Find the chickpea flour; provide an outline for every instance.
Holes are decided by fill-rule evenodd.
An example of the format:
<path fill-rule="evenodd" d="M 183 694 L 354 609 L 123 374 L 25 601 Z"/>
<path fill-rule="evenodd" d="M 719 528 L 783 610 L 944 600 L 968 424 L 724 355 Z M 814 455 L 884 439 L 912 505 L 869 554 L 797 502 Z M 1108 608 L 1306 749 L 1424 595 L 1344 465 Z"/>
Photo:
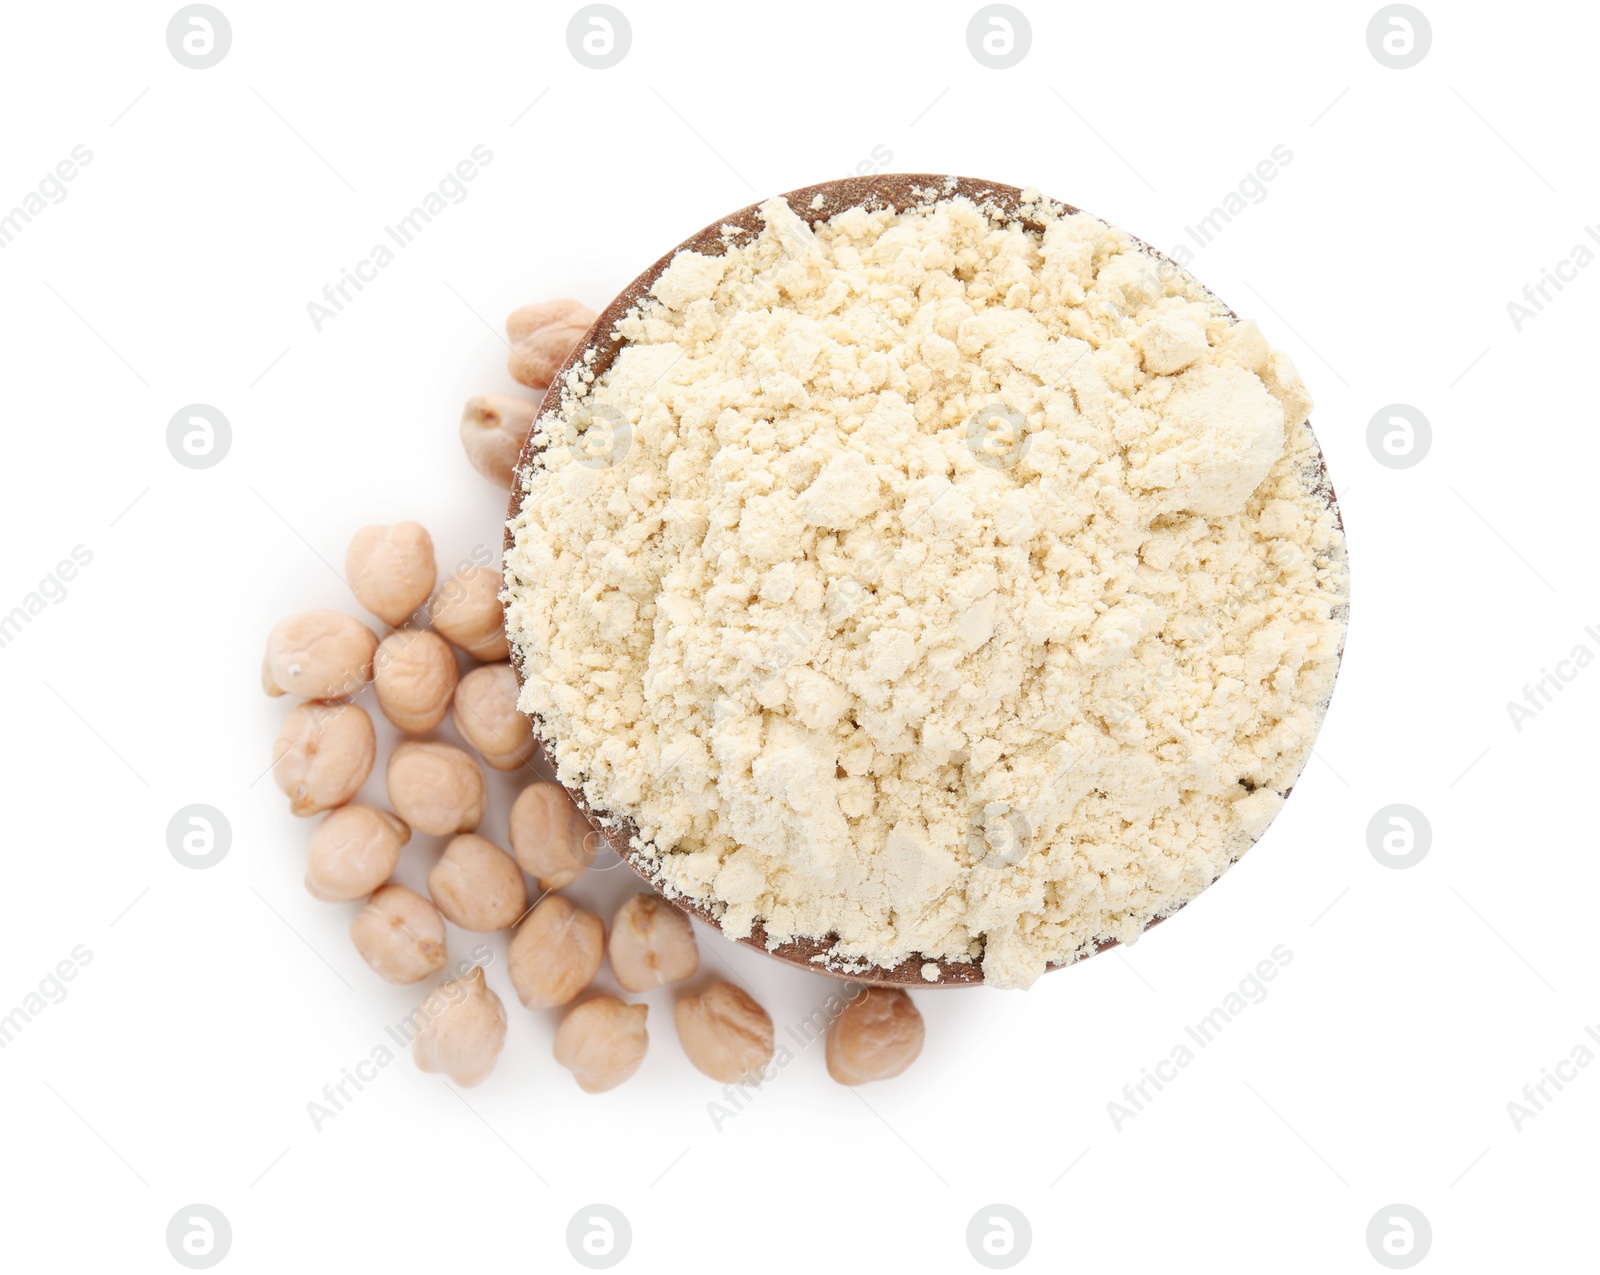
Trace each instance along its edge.
<path fill-rule="evenodd" d="M 1128 942 L 1203 889 L 1262 834 L 1309 755 L 1338 667 L 1347 595 L 1345 551 L 1307 419 L 1312 404 L 1293 365 L 1198 284 L 1117 229 L 1026 193 L 1031 230 L 998 210 L 935 192 L 905 213 L 851 209 L 808 228 L 780 198 L 767 202 L 759 236 L 726 228 L 724 256 L 681 252 L 616 331 L 627 343 L 603 377 L 581 366 L 564 379 L 559 408 L 540 415 L 505 566 L 508 632 L 525 674 L 520 709 L 540 717 L 559 779 L 639 830 L 633 848 L 668 890 L 711 908 L 730 937 L 762 925 L 770 942 L 837 935 L 834 964 L 857 968 L 927 959 L 980 962 L 986 983 L 1018 988 L 1109 938 Z"/>

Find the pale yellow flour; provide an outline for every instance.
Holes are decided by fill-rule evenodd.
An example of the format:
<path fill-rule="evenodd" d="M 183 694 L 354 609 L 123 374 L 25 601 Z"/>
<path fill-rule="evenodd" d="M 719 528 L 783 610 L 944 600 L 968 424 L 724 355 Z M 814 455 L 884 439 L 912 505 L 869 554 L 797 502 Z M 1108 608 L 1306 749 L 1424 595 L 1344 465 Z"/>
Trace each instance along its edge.
<path fill-rule="evenodd" d="M 977 959 L 989 984 L 1017 988 L 1109 937 L 1127 941 L 1205 887 L 1261 834 L 1306 760 L 1336 673 L 1347 587 L 1343 542 L 1317 474 L 1307 394 L 1291 363 L 1193 281 L 1099 220 L 1035 201 L 1042 234 L 957 197 L 901 212 L 849 210 L 811 230 L 776 198 L 759 237 L 728 230 L 725 256 L 681 253 L 619 330 L 627 343 L 605 376 L 569 375 L 560 407 L 535 423 L 544 450 L 528 474 L 505 568 L 510 634 L 524 664 L 523 709 L 542 717 L 562 782 L 582 788 L 592 806 L 637 821 L 636 853 L 657 866 L 667 889 L 710 905 L 729 935 L 837 936 L 836 965 Z"/>

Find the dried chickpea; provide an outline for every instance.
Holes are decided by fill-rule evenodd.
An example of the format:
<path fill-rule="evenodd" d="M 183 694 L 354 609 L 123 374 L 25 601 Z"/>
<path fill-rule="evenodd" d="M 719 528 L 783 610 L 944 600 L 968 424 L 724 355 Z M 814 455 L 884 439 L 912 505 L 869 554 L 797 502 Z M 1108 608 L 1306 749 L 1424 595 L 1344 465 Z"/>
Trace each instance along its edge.
<path fill-rule="evenodd" d="M 263 689 L 272 697 L 288 693 L 314 700 L 340 699 L 359 691 L 371 679 L 373 658 L 378 642 L 377 636 L 360 621 L 334 610 L 311 610 L 288 617 L 276 625 L 269 634 L 262 670 Z"/>
<path fill-rule="evenodd" d="M 457 686 L 458 673 L 455 650 L 440 636 L 430 631 L 404 628 L 391 633 L 380 643 L 374 661 L 374 685 L 380 709 L 388 720 L 404 732 L 421 733 L 432 729 L 442 721 L 449 709 Z"/>
<path fill-rule="evenodd" d="M 897 988 L 868 987 L 852 1000 L 827 1029 L 825 1053 L 829 1076 L 841 1084 L 855 1085 L 897 1076 L 906 1070 L 921 1052 L 924 1040 L 924 1022 L 907 993 Z"/>
<path fill-rule="evenodd" d="M 309 840 L 305 886 L 315 898 L 333 902 L 348 902 L 368 895 L 389 878 L 398 862 L 402 846 L 409 840 L 410 830 L 404 822 L 391 813 L 363 805 L 351 804 L 332 811 L 316 826 Z"/>
<path fill-rule="evenodd" d="M 393 627 L 401 624 L 427 601 L 437 578 L 433 545 L 428 532 L 418 523 L 408 521 L 390 525 L 374 525 L 361 528 L 351 540 L 346 557 L 346 575 L 357 599 L 366 609 Z"/>
<path fill-rule="evenodd" d="M 462 678 L 455 696 L 453 717 L 457 729 L 490 767 L 503 771 L 515 770 L 529 761 L 536 747 L 531 720 L 517 709 L 519 689 L 516 675 L 508 662 L 477 667 Z"/>
<path fill-rule="evenodd" d="M 675 1005 L 675 1022 L 681 1044 L 691 1063 L 702 1073 L 723 1083 L 737 1083 L 760 1074 L 774 1054 L 774 1028 L 769 1014 L 743 990 L 726 982 L 718 982 L 699 995 L 686 996 Z"/>
<path fill-rule="evenodd" d="M 564 360 L 595 320 L 595 313 L 575 300 L 561 299 L 522 307 L 512 313 L 506 321 L 506 331 L 512 345 L 508 366 L 512 376 L 523 385 L 537 389 L 547 389 Z"/>
<path fill-rule="evenodd" d="M 444 579 L 429 604 L 429 614 L 434 628 L 455 645 L 481 661 L 490 662 L 506 660 L 510 653 L 505 631 L 504 616 L 499 597 L 502 586 L 502 573 L 484 566 L 469 566 Z"/>
<path fill-rule="evenodd" d="M 616 914 L 611 927 L 609 953 L 614 974 L 622 988 L 632 992 L 641 992 L 688 978 L 698 969 L 698 950 L 689 920 L 658 895 L 639 894 L 625 902 Z"/>
<path fill-rule="evenodd" d="M 413 1060 L 424 1072 L 443 1072 L 462 1087 L 474 1087 L 492 1072 L 505 1040 L 507 1020 L 502 1002 L 486 985 L 481 967 L 476 967 L 463 980 L 441 983 L 416 1012 L 423 1021 L 413 1043 Z"/>
<path fill-rule="evenodd" d="M 541 780 L 528 786 L 516 798 L 509 816 L 510 839 L 513 852 L 522 868 L 535 879 L 542 892 L 563 889 L 584 872 L 595 857 L 600 838 L 560 784 Z"/>
<path fill-rule="evenodd" d="M 584 1002 L 570 1011 L 557 1029 L 554 1042 L 554 1055 L 557 1062 L 572 1072 L 580 1088 L 589 1093 L 599 1093 L 615 1088 L 635 1073 L 644 1058 L 648 1045 L 646 1025 L 648 1006 L 640 1004 L 627 1004 L 612 996 L 600 996 Z"/>
<path fill-rule="evenodd" d="M 482 820 L 485 801 L 485 786 L 482 771 L 469 754 L 452 744 L 430 741 L 405 741 L 396 747 L 387 765 L 387 783 L 390 806 L 416 830 L 429 835 L 451 835 L 474 831 Z"/>
<path fill-rule="evenodd" d="M 357 705 L 312 701 L 299 705 L 287 715 L 274 747 L 274 779 L 291 800 L 291 812 L 305 817 L 344 805 L 353 797 L 371 773 L 377 746 L 372 722 L 364 710 Z"/>
<path fill-rule="evenodd" d="M 430 901 L 401 885 L 392 883 L 379 886 L 350 926 L 351 937 L 364 960 L 384 981 L 401 985 L 417 982 L 441 968 L 446 960 L 446 936 L 442 917 Z"/>
<path fill-rule="evenodd" d="M 467 930 L 488 932 L 512 925 L 527 907 L 525 879 L 513 858 L 487 839 L 471 833 L 455 836 L 427 877 L 427 888 L 435 904 L 447 919 Z"/>
<path fill-rule="evenodd" d="M 569 1003 L 591 983 L 601 967 L 605 944 L 605 927 L 598 917 L 578 908 L 559 894 L 549 894 L 535 907 L 516 932 L 508 947 L 509 975 L 523 1005 L 528 1008 L 546 1008 Z"/>
<path fill-rule="evenodd" d="M 460 437 L 469 460 L 477 472 L 508 491 L 514 484 L 515 467 L 535 416 L 538 405 L 531 401 L 507 395 L 489 394 L 469 399 L 464 407 L 460 424 Z"/>

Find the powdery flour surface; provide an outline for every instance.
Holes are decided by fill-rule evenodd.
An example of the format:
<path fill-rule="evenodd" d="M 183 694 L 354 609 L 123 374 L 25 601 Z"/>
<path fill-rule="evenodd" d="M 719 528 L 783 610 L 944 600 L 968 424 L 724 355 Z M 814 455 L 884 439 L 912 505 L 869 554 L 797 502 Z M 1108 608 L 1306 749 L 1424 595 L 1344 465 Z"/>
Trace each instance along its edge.
<path fill-rule="evenodd" d="M 724 257 L 681 252 L 619 329 L 627 344 L 602 378 L 580 368 L 566 378 L 560 410 L 543 414 L 506 565 L 510 633 L 526 673 L 521 708 L 540 717 L 562 782 L 582 789 L 593 808 L 632 818 L 667 890 L 707 904 L 733 937 L 761 922 L 770 942 L 836 935 L 835 965 L 896 965 L 910 956 L 980 962 L 987 984 L 1017 988 L 1111 937 L 1126 942 L 1203 889 L 1263 832 L 1307 758 L 1337 670 L 1347 592 L 1344 545 L 1318 474 L 1308 395 L 1292 364 L 1194 281 L 1104 223 L 1027 194 L 1037 232 L 962 198 L 937 198 L 903 213 L 851 209 L 811 229 L 779 198 L 766 203 L 759 237 L 728 228 Z"/>

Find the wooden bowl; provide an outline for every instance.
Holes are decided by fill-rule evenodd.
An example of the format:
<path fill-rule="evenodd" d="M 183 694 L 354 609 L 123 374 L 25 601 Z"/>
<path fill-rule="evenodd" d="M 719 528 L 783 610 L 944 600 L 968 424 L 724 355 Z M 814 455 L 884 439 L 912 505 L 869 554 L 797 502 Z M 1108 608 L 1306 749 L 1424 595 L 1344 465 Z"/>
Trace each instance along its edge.
<path fill-rule="evenodd" d="M 830 181 L 788 192 L 783 197 L 796 214 L 812 226 L 852 207 L 905 209 L 933 197 L 967 196 L 981 207 L 1019 218 L 1026 228 L 1042 233 L 1045 224 L 1019 213 L 1022 192 L 1018 187 L 977 179 L 931 174 L 889 174 Z M 613 329 L 626 312 L 646 302 L 652 286 L 678 253 L 686 249 L 717 257 L 726 251 L 725 227 L 735 226 L 757 234 L 766 224 L 754 203 L 718 220 L 668 251 L 613 299 L 555 374 L 538 414 L 559 408 L 560 390 L 567 372 L 594 352 L 590 368 L 597 381 L 611 366 L 625 342 Z M 926 988 L 982 985 L 982 966 L 975 962 L 932 961 L 939 968 L 936 982 L 923 978 L 922 970 L 929 960 L 916 954 L 892 968 L 875 966 L 864 972 L 832 966 L 833 942 L 827 939 L 804 939 L 770 946 L 759 923 L 749 937 L 737 940 L 785 963 L 861 984 Z M 637 827 L 624 817 L 609 829 L 600 820 L 613 818 L 592 808 L 579 790 L 568 788 L 569 794 L 610 848 L 652 888 L 667 895 L 651 864 L 628 847 Z M 675 907 L 721 932 L 716 917 L 692 899 L 667 896 Z M 1342 530 L 1338 504 L 1319 448 L 1315 490 L 1323 492 Z M 509 507 L 504 549 L 512 548 L 510 524 L 520 513 L 523 492 L 514 487 Z M 552 762 L 542 719 L 533 716 L 534 731 L 547 762 Z M 519 459 L 518 471 L 530 464 L 537 450 L 531 433 Z M 1139 248 L 1175 269 L 1180 268 L 1156 249 L 1135 238 Z M 521 655 L 513 645 L 511 659 L 521 685 Z M 1098 945 L 1092 955 L 1118 945 L 1112 939 Z M 1078 209 L 1055 201 L 1054 206 L 1070 214 Z M 1147 930 L 1166 918 L 1158 916 L 1146 926 Z"/>

